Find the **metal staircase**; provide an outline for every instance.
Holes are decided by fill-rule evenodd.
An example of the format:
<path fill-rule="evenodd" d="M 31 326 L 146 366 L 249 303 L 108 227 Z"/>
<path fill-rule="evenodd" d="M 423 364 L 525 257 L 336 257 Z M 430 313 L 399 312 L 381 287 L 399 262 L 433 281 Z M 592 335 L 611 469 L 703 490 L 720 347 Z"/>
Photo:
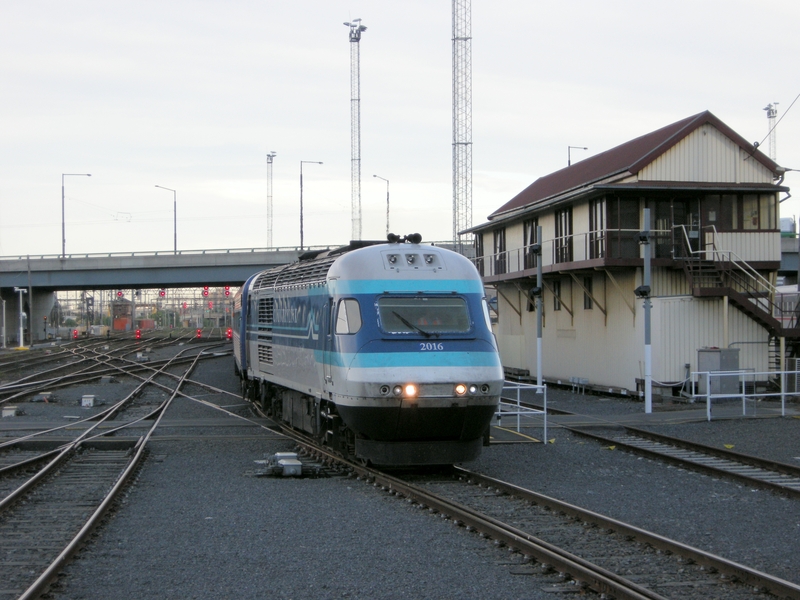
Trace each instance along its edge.
<path fill-rule="evenodd" d="M 800 340 L 800 303 L 785 306 L 780 301 L 778 290 L 765 278 L 746 262 L 730 251 L 721 251 L 715 247 L 716 231 L 711 227 L 710 242 L 699 250 L 692 250 L 685 227 L 679 226 L 683 231 L 679 236 L 682 246 L 679 253 L 688 282 L 694 297 L 727 297 L 733 306 L 746 314 L 761 325 L 773 336 L 777 338 L 783 337 L 792 340 Z"/>

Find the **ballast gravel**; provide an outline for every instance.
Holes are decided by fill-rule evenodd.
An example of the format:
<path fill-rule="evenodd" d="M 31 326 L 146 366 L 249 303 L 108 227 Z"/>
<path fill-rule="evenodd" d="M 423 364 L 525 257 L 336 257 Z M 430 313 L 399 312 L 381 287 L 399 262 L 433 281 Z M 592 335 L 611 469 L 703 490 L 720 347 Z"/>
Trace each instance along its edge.
<path fill-rule="evenodd" d="M 468 598 L 558 598 L 558 577 L 520 563 L 520 557 L 441 518 L 357 480 L 341 476 L 299 479 L 256 476 L 261 468 L 255 461 L 275 452 L 291 450 L 292 445 L 264 427 L 186 427 L 187 420 L 221 419 L 221 413 L 177 397 L 164 422 L 168 438 L 153 440 L 150 455 L 126 497 L 95 537 L 65 569 L 51 596 L 60 600 L 123 598 Z M 466 467 L 632 523 L 800 584 L 800 500 L 688 471 L 604 445 L 551 425 L 547 443 L 494 444 Z M 647 425 L 655 430 L 757 454 L 779 446 L 776 456 L 800 458 L 800 420 L 793 418 L 756 419 Z M 610 416 L 642 412 L 642 404 L 631 400 L 575 395 L 562 390 L 551 390 L 551 404 L 566 410 Z M 230 357 L 201 363 L 192 378 L 238 393 L 238 381 L 233 375 Z M 205 392 L 203 398 L 245 416 L 250 412 L 235 397 Z"/>

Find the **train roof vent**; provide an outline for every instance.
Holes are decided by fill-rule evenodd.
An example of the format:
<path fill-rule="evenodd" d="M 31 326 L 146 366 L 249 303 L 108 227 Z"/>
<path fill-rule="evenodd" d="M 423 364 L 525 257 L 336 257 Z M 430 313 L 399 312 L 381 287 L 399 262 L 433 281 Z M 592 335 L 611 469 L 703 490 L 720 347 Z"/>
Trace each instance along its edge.
<path fill-rule="evenodd" d="M 285 266 L 274 269 L 271 269 L 260 274 L 253 283 L 253 289 L 261 289 L 273 287 L 279 275 Z"/>
<path fill-rule="evenodd" d="M 283 287 L 299 285 L 324 284 L 331 265 L 337 258 L 331 257 L 306 262 L 294 263 L 279 273 L 279 275 L 275 283 L 275 287 Z"/>

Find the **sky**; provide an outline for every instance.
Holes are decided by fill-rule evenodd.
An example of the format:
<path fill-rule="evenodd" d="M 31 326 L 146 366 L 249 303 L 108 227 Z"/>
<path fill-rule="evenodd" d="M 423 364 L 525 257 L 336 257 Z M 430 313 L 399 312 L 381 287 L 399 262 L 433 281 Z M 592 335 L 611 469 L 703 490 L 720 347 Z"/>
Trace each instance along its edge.
<path fill-rule="evenodd" d="M 154 186 L 176 189 L 178 250 L 266 247 L 267 243 L 267 152 L 273 152 L 273 246 L 293 247 L 299 244 L 300 161 L 322 161 L 303 166 L 304 240 L 306 245 L 344 244 L 350 239 L 350 45 L 346 23 L 360 17 L 367 28 L 360 43 L 362 238 L 384 238 L 387 184 L 373 174 L 389 180 L 391 231 L 401 234 L 418 232 L 428 241 L 449 239 L 452 228 L 452 46 L 451 3 L 440 0 L 259 0 L 141 2 L 6 0 L 0 1 L 0 256 L 60 254 L 61 250 L 61 174 L 92 174 L 64 177 L 66 248 L 68 254 L 173 250 L 173 193 Z M 778 102 L 777 162 L 784 167 L 800 170 L 800 101 L 789 109 L 799 94 L 800 3 L 795 0 L 674 0 L 667 2 L 572 0 L 472 0 L 473 176 L 473 225 L 485 222 L 488 215 L 538 178 L 567 165 L 568 145 L 589 148 L 571 151 L 573 163 L 707 109 L 749 140 L 767 143 L 766 104 Z M 799 190 L 781 206 L 781 216 L 800 216 L 800 174 L 789 172 L 784 183 Z"/>

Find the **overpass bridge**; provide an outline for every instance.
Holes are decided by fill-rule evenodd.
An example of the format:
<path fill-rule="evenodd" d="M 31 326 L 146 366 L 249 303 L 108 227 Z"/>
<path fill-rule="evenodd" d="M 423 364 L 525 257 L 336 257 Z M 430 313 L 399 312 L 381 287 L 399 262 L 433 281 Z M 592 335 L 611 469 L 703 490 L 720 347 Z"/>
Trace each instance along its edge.
<path fill-rule="evenodd" d="M 0 300 L 4 301 L 4 314 L 0 316 L 0 335 L 17 341 L 19 324 L 19 295 L 14 289 L 23 288 L 23 309 L 31 323 L 40 323 L 53 307 L 53 292 L 75 290 L 107 290 L 122 289 L 239 286 L 252 274 L 265 269 L 297 261 L 302 252 L 296 246 L 287 248 L 241 249 L 79 254 L 0 257 Z M 34 328 L 34 339 L 41 339 L 45 335 Z M 313 247 L 306 250 L 327 249 L 327 247 Z"/>

